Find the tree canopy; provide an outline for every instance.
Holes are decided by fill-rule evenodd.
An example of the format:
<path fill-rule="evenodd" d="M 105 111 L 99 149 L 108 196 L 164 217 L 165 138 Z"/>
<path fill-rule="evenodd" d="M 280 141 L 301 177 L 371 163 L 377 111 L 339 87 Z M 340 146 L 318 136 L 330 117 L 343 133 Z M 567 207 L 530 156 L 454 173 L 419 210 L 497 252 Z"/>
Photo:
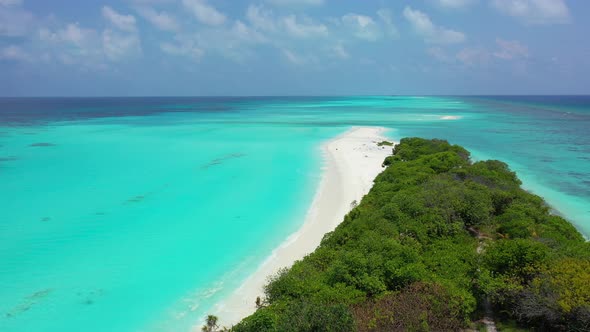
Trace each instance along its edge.
<path fill-rule="evenodd" d="M 505 163 L 496 160 L 472 162 L 468 150 L 441 140 L 405 138 L 394 148 L 394 152 L 383 164 L 389 166 L 376 178 L 372 189 L 333 232 L 326 234 L 317 250 L 292 266 L 272 276 L 265 288 L 265 305 L 233 327 L 231 331 L 453 331 L 468 327 L 482 317 L 483 302 L 490 302 L 497 321 L 516 321 L 521 328 L 557 331 L 581 331 L 590 329 L 590 246 L 573 226 L 561 217 L 551 214 L 550 209 L 541 198 L 520 188 L 521 182 Z"/>

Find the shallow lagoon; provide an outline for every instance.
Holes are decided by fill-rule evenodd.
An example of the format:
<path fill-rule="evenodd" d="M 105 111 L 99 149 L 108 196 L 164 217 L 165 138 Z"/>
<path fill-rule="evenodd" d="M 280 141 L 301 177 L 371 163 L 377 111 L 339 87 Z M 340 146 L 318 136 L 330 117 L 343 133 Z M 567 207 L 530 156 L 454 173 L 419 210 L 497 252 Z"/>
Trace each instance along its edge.
<path fill-rule="evenodd" d="M 391 128 L 388 134 L 393 140 L 406 136 L 440 137 L 462 145 L 474 152 L 474 158 L 495 158 L 505 160 L 518 172 L 526 187 L 543 196 L 582 231 L 590 235 L 590 127 L 590 98 L 568 97 L 540 100 L 533 98 L 386 97 L 292 98 L 267 98 L 2 99 L 0 103 L 0 195 L 4 207 L 0 211 L 0 330 L 7 331 L 135 331 L 175 331 L 189 328 L 201 318 L 213 304 L 238 285 L 265 257 L 301 224 L 322 172 L 318 145 L 355 125 L 376 125 Z"/>

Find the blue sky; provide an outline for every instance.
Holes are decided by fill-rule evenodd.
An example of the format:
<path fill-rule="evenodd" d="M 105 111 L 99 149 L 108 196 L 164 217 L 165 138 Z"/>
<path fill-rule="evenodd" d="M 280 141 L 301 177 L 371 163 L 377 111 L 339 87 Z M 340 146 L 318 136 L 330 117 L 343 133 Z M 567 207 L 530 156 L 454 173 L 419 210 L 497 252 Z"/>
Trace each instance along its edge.
<path fill-rule="evenodd" d="M 0 0 L 0 95 L 9 96 L 280 95 L 409 94 L 590 94 L 590 0 L 389 0 L 54 0 Z"/>

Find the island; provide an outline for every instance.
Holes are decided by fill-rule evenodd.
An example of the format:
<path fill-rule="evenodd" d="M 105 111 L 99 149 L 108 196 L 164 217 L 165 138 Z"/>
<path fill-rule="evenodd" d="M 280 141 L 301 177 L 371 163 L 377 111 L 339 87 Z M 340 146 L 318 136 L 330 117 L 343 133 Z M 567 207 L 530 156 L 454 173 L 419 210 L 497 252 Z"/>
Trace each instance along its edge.
<path fill-rule="evenodd" d="M 371 189 L 334 230 L 325 234 L 315 251 L 271 276 L 264 288 L 264 294 L 250 300 L 258 310 L 232 327 L 231 331 L 454 331 L 460 330 L 553 331 L 584 331 L 590 329 L 590 245 L 572 224 L 556 214 L 541 198 L 521 188 L 521 182 L 505 163 L 495 160 L 472 162 L 468 150 L 439 139 L 403 138 L 383 163 L 386 167 L 375 179 Z M 216 317 L 211 315 L 203 330 L 216 331 Z"/>

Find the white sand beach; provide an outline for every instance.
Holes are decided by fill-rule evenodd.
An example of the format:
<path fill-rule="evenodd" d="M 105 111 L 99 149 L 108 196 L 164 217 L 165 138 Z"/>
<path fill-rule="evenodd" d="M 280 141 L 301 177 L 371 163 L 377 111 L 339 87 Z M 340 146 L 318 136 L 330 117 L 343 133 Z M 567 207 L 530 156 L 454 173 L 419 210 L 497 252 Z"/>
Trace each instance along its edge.
<path fill-rule="evenodd" d="M 322 149 L 324 157 L 324 166 L 322 178 L 312 204 L 307 213 L 306 219 L 301 228 L 282 243 L 280 247 L 276 248 L 268 259 L 234 292 L 215 306 L 212 313 L 219 317 L 220 325 L 229 327 L 255 311 L 255 300 L 257 296 L 263 297 L 263 287 L 269 276 L 277 272 L 280 268 L 289 267 L 296 261 L 315 250 L 325 233 L 332 231 L 342 221 L 344 216 L 349 212 L 353 201 L 359 202 L 372 186 L 373 180 L 382 170 L 382 163 L 385 157 L 392 153 L 392 146 L 386 146 L 378 147 L 376 143 L 386 139 L 383 135 L 385 128 L 373 127 L 353 127 L 352 129 L 322 145 Z M 200 324 L 194 328 L 200 331 Z"/>

